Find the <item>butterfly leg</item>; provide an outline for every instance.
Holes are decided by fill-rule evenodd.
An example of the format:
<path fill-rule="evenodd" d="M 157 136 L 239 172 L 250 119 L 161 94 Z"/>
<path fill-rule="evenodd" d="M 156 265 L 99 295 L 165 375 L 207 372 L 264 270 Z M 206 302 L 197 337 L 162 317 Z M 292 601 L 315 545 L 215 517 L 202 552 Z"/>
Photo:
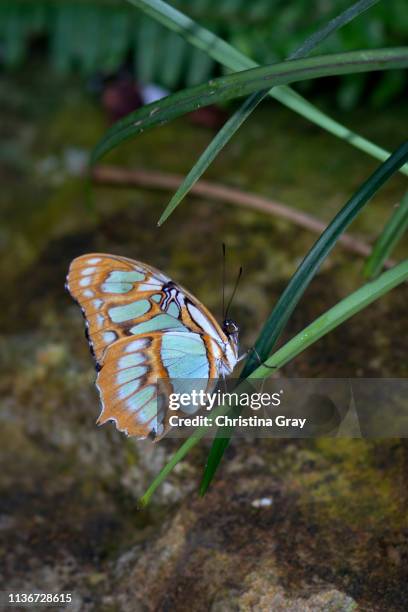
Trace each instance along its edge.
<path fill-rule="evenodd" d="M 255 347 L 253 347 L 249 350 L 251 351 L 252 350 L 256 356 L 259 362 L 259 365 L 261 365 L 269 369 L 277 369 L 277 366 L 270 366 L 263 362 L 262 361 Z"/>
<path fill-rule="evenodd" d="M 242 355 L 238 358 L 237 363 L 238 363 L 248 356 L 251 352 L 254 352 L 256 357 L 257 357 L 259 364 L 260 365 L 264 365 L 266 368 L 271 369 L 276 369 L 276 366 L 270 366 L 264 363 L 261 359 L 255 347 L 251 347 L 253 348 L 249 349 Z M 262 394 L 265 381 L 265 378 L 262 378 L 261 387 L 260 393 L 261 392 Z M 254 380 L 256 379 L 252 379 L 252 383 Z"/>
<path fill-rule="evenodd" d="M 248 351 L 245 351 L 242 355 L 238 357 L 237 362 L 238 363 L 239 363 L 244 359 L 247 357 L 250 352 L 250 350 L 246 350 Z"/>
<path fill-rule="evenodd" d="M 253 347 L 249 349 L 239 357 L 238 356 L 237 363 L 238 363 L 242 361 L 244 359 L 253 351 L 258 360 L 259 364 L 269 369 L 277 369 L 277 366 L 270 366 L 263 362 L 262 361 L 255 347 Z"/>

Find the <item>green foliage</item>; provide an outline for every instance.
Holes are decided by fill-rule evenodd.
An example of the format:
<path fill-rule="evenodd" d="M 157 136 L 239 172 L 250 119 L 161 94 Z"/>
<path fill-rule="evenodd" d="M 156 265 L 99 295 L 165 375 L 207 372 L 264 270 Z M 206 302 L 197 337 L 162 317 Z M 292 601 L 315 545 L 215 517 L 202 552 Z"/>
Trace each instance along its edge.
<path fill-rule="evenodd" d="M 267 361 L 265 365 L 261 365 L 251 374 L 250 378 L 263 378 L 269 376 L 273 365 L 274 372 L 300 354 L 312 344 L 394 288 L 408 279 L 408 259 L 397 266 L 379 276 L 376 280 L 366 284 L 342 300 L 332 308 L 320 316 L 307 327 L 274 353 Z M 207 428 L 200 427 L 185 441 L 155 478 L 140 500 L 140 507 L 144 507 L 149 503 L 152 496 L 156 490 L 163 482 L 175 467 L 204 436 L 207 432 Z M 201 486 L 201 493 L 205 492 L 209 485 L 211 472 L 205 474 Z"/>
<path fill-rule="evenodd" d="M 127 0 L 132 4 L 153 19 L 183 37 L 188 43 L 205 52 L 215 60 L 230 70 L 238 71 L 247 69 L 257 66 L 256 62 L 231 45 L 223 39 L 162 0 Z M 281 86 L 270 89 L 268 94 L 292 110 L 352 145 L 384 162 L 389 156 L 388 152 L 334 120 L 288 86 Z M 362 4 L 368 7 L 369 2 L 360 0 L 333 19 L 335 24 L 342 20 L 346 14 L 348 19 L 357 17 L 360 13 Z M 332 20 L 315 32 L 302 43 L 301 50 L 305 45 L 310 46 L 310 42 L 314 36 L 320 36 L 322 31 L 332 34 L 337 29 Z M 198 161 L 203 163 L 203 167 L 211 158 L 224 137 L 226 133 L 218 135 L 220 141 L 215 143 L 215 147 L 209 149 L 209 154 Z M 244 120 L 249 109 L 245 106 L 235 125 L 238 126 L 240 119 Z M 405 165 L 400 171 L 408 176 L 408 169 Z M 260 93 L 256 92 L 256 98 L 255 102 L 259 99 Z M 232 128 L 230 123 L 226 128 Z M 230 118 L 233 123 L 235 118 Z"/>
<path fill-rule="evenodd" d="M 271 373 L 262 363 L 274 366 L 268 358 L 292 314 L 310 283 L 333 248 L 339 238 L 380 188 L 408 159 L 408 140 L 398 148 L 361 186 L 330 223 L 304 258 L 274 307 L 263 328 L 255 345 L 256 352 L 262 362 L 261 366 L 257 368 L 258 361 L 254 354 L 249 354 L 240 377 L 244 378 L 254 376 L 254 371 L 263 373 L 263 377 Z M 206 491 L 229 444 L 230 436 L 215 438 L 212 445 L 200 489 L 202 494 Z M 309 346 L 310 338 L 305 329 L 303 341 Z"/>
<path fill-rule="evenodd" d="M 213 103 L 222 102 L 276 86 L 330 75 L 393 69 L 408 66 L 408 47 L 333 54 L 277 63 L 267 66 L 262 66 L 216 78 L 206 83 L 185 89 L 154 102 L 143 106 L 117 122 L 107 132 L 95 149 L 92 156 L 92 163 L 123 142 L 155 126 L 161 125 L 177 117 Z"/>
<path fill-rule="evenodd" d="M 55 69 L 62 73 L 77 69 L 85 76 L 97 71 L 108 73 L 116 72 L 128 57 L 134 56 L 136 74 L 142 81 L 155 82 L 172 89 L 182 86 L 192 86 L 215 75 L 217 67 L 213 59 L 201 51 L 195 50 L 177 36 L 138 14 L 123 1 L 117 0 L 0 0 L 0 60 L 9 68 L 18 68 L 28 59 L 30 42 L 39 35 L 47 36 L 50 60 Z M 319 0 L 297 0 L 289 3 L 284 0 L 253 0 L 247 3 L 240 0 L 223 0 L 217 4 L 210 0 L 176 0 L 173 5 L 222 36 L 240 51 L 262 64 L 278 61 L 290 54 L 316 27 L 347 7 L 349 3 L 343 0 L 324 3 Z M 408 38 L 408 12 L 405 0 L 387 0 L 374 6 L 364 20 L 357 20 L 324 44 L 324 53 L 403 44 Z M 373 105 L 382 105 L 401 94 L 406 84 L 406 75 L 401 72 L 392 76 L 383 76 L 373 91 L 365 76 L 340 77 L 337 95 L 339 103 L 347 107 L 354 105 L 361 96 L 368 92 Z"/>
<path fill-rule="evenodd" d="M 371 199 L 384 183 L 388 181 L 408 159 L 408 141 L 406 141 L 390 156 L 388 160 L 379 166 L 374 172 L 361 186 L 333 219 L 302 261 L 286 288 L 280 297 L 270 316 L 266 322 L 255 347 L 262 361 L 266 360 L 281 334 L 286 324 L 308 286 L 335 245 L 338 239 L 346 230 L 363 208 Z M 249 376 L 256 367 L 256 358 L 250 354 L 243 371 L 243 376 Z"/>
<path fill-rule="evenodd" d="M 253 94 L 244 101 L 239 108 L 235 111 L 213 139 L 183 181 L 173 196 L 160 218 L 158 223 L 159 227 L 180 203 L 192 187 L 200 178 L 239 128 L 252 113 L 255 109 L 272 91 L 264 90 Z M 377 3 L 380 0 L 360 0 L 312 34 L 294 52 L 289 55 L 288 59 L 307 57 L 313 50 L 331 35 Z"/>
<path fill-rule="evenodd" d="M 364 275 L 368 278 L 374 278 L 379 274 L 387 257 L 391 254 L 393 250 L 405 234 L 408 229 L 408 193 L 406 193 L 400 204 L 396 207 L 385 226 L 381 234 L 377 240 L 370 256 L 367 260 L 364 269 Z"/>

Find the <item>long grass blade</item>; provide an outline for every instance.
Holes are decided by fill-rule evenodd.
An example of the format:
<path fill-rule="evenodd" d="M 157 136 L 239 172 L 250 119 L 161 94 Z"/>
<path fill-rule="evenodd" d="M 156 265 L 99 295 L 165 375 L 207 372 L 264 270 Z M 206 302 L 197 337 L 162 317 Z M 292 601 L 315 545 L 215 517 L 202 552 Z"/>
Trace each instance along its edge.
<path fill-rule="evenodd" d="M 270 316 L 266 322 L 255 346 L 258 354 L 263 362 L 267 358 L 283 330 L 293 311 L 297 305 L 306 289 L 324 261 L 334 247 L 339 237 L 347 228 L 384 183 L 408 160 L 408 141 L 405 141 L 362 185 L 334 218 L 303 260 L 280 297 Z M 251 354 L 245 365 L 242 375 L 246 378 L 256 366 L 256 358 Z"/>
<path fill-rule="evenodd" d="M 271 368 L 277 364 L 282 367 L 303 351 L 358 312 L 362 310 L 374 301 L 408 279 L 408 260 L 405 260 L 393 268 L 384 273 L 375 280 L 369 282 L 330 309 L 279 349 L 252 373 L 248 378 L 264 378 L 271 375 Z"/>
<path fill-rule="evenodd" d="M 328 226 L 303 260 L 284 291 L 266 322 L 255 345 L 256 353 L 263 363 L 267 359 L 291 315 L 309 284 L 320 268 L 324 260 L 334 247 L 338 239 L 376 192 L 408 159 L 408 140 L 396 150 L 368 179 L 345 205 Z M 230 437 L 216 437 L 212 444 L 203 477 L 201 490 L 205 491 L 214 475 L 216 470 L 229 443 Z M 246 362 L 241 375 L 245 379 L 256 369 L 257 359 L 251 353 Z"/>
<path fill-rule="evenodd" d="M 271 90 L 265 90 L 253 94 L 235 111 L 204 151 L 185 178 L 171 199 L 158 221 L 159 227 L 168 218 L 192 187 L 199 179 L 240 127 L 252 113 L 255 109 L 269 94 Z M 344 26 L 380 0 L 360 0 L 344 11 L 306 39 L 299 48 L 289 55 L 288 59 L 295 59 L 305 57 L 331 34 Z"/>
<path fill-rule="evenodd" d="M 380 276 L 375 280 L 366 284 L 345 298 L 313 322 L 278 350 L 262 365 L 252 372 L 251 378 L 261 378 L 270 376 L 272 365 L 275 371 L 296 357 L 309 347 L 338 326 L 394 288 L 408 279 L 408 259 Z M 175 467 L 202 438 L 208 432 L 207 428 L 203 427 L 196 430 L 181 446 L 170 460 L 158 474 L 140 500 L 140 507 L 146 507 L 154 493 Z"/>
<path fill-rule="evenodd" d="M 268 94 L 268 89 L 254 94 L 247 98 L 237 111 L 232 115 L 222 127 L 202 154 L 184 179 L 182 183 L 172 197 L 159 219 L 158 224 L 160 227 L 171 214 L 203 174 L 225 146 L 240 127 L 260 103 Z"/>
<path fill-rule="evenodd" d="M 332 54 L 288 61 L 242 71 L 214 79 L 204 84 L 186 89 L 144 106 L 120 120 L 111 127 L 93 151 L 92 164 L 122 142 L 146 130 L 169 121 L 177 117 L 209 104 L 222 102 L 281 84 L 343 74 L 403 68 L 408 66 L 408 47 Z"/>
<path fill-rule="evenodd" d="M 193 45 L 203 50 L 219 63 L 234 71 L 243 70 L 257 66 L 257 63 L 219 37 L 162 0 L 127 0 L 132 4 L 168 28 L 176 32 Z M 324 129 L 377 159 L 384 162 L 390 153 L 354 132 L 331 118 L 290 88 L 290 87 L 274 87 L 270 95 L 281 103 Z M 408 177 L 408 164 L 399 170 Z"/>
<path fill-rule="evenodd" d="M 381 234 L 374 245 L 373 250 L 364 267 L 364 275 L 368 278 L 374 278 L 379 274 L 386 260 L 403 236 L 408 230 L 408 191 L 399 205 L 395 209 L 384 228 Z"/>

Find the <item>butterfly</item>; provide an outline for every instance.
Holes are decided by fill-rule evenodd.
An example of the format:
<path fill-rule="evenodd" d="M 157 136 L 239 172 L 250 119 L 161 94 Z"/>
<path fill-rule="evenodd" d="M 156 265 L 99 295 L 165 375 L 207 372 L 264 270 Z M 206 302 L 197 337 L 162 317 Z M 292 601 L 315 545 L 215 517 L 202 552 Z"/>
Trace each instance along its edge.
<path fill-rule="evenodd" d="M 189 381 L 193 387 L 199 379 L 206 392 L 214 388 L 214 381 L 231 373 L 238 360 L 238 325 L 231 319 L 225 318 L 221 326 L 197 298 L 154 267 L 125 257 L 93 252 L 74 259 L 69 268 L 66 287 L 81 309 L 86 322 L 86 336 L 96 363 L 97 375 L 96 385 L 100 395 L 102 409 L 97 424 L 114 421 L 118 430 L 133 437 L 160 439 L 169 429 L 166 402 L 162 399 L 174 392 L 191 392 Z M 191 414 L 191 406 L 184 409 Z"/>

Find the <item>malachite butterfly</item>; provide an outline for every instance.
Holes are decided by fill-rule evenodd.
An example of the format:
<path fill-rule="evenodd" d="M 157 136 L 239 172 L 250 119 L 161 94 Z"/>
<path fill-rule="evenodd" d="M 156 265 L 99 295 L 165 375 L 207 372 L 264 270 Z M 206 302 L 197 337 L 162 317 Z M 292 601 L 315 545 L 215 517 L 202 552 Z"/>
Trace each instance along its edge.
<path fill-rule="evenodd" d="M 213 388 L 215 380 L 232 372 L 238 359 L 238 327 L 234 321 L 226 318 L 221 327 L 210 312 L 191 294 L 158 270 L 144 263 L 116 255 L 93 253 L 77 257 L 70 265 L 66 286 L 72 296 L 80 306 L 86 322 L 86 334 L 98 373 L 96 383 L 100 395 L 102 408 L 97 424 L 114 421 L 118 430 L 131 436 L 161 438 L 168 429 L 166 405 L 157 406 L 163 396 L 158 389 L 164 383 L 167 394 L 181 390 L 175 388 L 177 381 L 183 381 L 183 391 L 187 392 L 185 381 L 201 381 L 208 392 Z"/>

